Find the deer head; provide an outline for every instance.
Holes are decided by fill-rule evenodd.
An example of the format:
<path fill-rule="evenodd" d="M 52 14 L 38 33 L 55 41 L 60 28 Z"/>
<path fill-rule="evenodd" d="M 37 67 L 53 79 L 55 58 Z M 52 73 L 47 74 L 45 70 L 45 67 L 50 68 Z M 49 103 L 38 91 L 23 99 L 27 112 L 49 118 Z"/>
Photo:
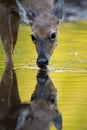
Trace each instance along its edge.
<path fill-rule="evenodd" d="M 33 43 L 35 44 L 36 50 L 38 55 L 37 62 L 38 67 L 43 68 L 45 69 L 49 63 L 49 61 L 53 53 L 55 48 L 57 45 L 58 44 L 57 39 L 58 25 L 61 18 L 62 20 L 63 14 L 63 0 L 55 0 L 54 4 L 54 8 L 48 13 L 49 12 L 45 13 L 47 12 L 41 14 L 37 16 L 36 16 L 35 12 L 34 12 L 30 9 L 17 0 L 16 1 L 18 7 L 20 18 L 24 24 L 29 25 L 31 26 L 32 30 L 31 38 Z"/>

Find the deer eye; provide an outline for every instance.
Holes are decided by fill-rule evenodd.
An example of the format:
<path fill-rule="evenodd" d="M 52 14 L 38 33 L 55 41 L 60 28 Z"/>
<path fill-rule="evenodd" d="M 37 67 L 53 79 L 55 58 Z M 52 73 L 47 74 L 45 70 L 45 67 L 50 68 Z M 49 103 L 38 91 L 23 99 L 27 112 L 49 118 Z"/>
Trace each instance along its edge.
<path fill-rule="evenodd" d="M 35 94 L 32 94 L 31 99 L 31 101 L 35 100 L 36 96 Z"/>
<path fill-rule="evenodd" d="M 56 32 L 50 34 L 50 39 L 51 41 L 55 41 L 56 37 Z"/>
<path fill-rule="evenodd" d="M 32 41 L 35 43 L 36 43 L 36 37 L 33 33 L 31 36 Z"/>
<path fill-rule="evenodd" d="M 56 99 L 52 98 L 48 101 L 52 104 L 55 104 L 55 100 Z"/>

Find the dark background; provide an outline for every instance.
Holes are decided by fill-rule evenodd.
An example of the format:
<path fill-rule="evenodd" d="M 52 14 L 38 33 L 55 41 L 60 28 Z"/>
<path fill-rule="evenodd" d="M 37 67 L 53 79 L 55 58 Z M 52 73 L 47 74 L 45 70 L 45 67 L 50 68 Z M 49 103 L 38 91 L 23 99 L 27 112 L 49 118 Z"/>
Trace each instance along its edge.
<path fill-rule="evenodd" d="M 64 20 L 67 21 L 83 20 L 87 20 L 87 0 L 64 0 Z"/>

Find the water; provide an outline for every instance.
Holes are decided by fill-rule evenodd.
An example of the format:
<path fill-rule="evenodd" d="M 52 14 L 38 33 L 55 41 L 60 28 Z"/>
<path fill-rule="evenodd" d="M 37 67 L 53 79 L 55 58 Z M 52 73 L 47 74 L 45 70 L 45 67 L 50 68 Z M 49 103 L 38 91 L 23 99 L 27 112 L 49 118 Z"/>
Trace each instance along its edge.
<path fill-rule="evenodd" d="M 14 54 L 13 55 L 14 67 L 15 73 L 12 68 L 13 67 L 8 67 L 4 74 L 5 66 L 5 62 L 4 64 L 5 59 L 4 52 L 2 48 L 2 45 L 0 43 L 0 79 L 4 82 L 1 82 L 0 89 L 0 100 L 1 98 L 0 104 L 1 108 L 0 109 L 0 130 L 2 130 L 2 127 L 7 127 L 6 124 L 2 125 L 1 118 L 7 115 L 9 107 L 14 106 L 20 104 L 22 105 L 20 108 L 26 111 L 25 113 L 27 112 L 27 108 L 28 109 L 32 94 L 35 92 L 36 88 L 36 84 L 38 85 L 37 89 L 41 89 L 41 92 L 37 94 L 38 96 L 38 100 L 40 100 L 42 94 L 42 98 L 46 101 L 45 97 L 49 97 L 48 96 L 51 92 L 55 92 L 54 96 L 56 100 L 56 94 L 57 94 L 57 107 L 55 104 L 53 109 L 55 113 L 55 109 L 60 110 L 58 111 L 62 113 L 62 125 L 60 121 L 58 125 L 59 126 L 63 125 L 63 130 L 87 130 L 87 22 L 76 22 L 72 23 L 65 23 L 61 24 L 60 28 L 59 39 L 59 45 L 56 49 L 52 58 L 50 62 L 48 76 L 48 78 L 45 76 L 48 74 L 43 74 L 41 79 L 39 81 L 36 77 L 38 72 L 38 70 L 35 63 L 37 55 L 33 44 L 31 43 L 30 34 L 31 30 L 25 26 L 21 26 L 20 29 L 18 40 L 18 42 L 15 48 Z M 55 115 L 52 111 L 50 114 L 46 111 L 46 109 L 43 104 L 42 107 L 42 111 L 38 112 L 37 116 L 39 116 L 42 112 L 45 109 L 45 111 L 43 115 L 42 113 L 42 118 L 46 118 L 51 116 L 51 119 L 49 119 L 49 122 L 53 122 Z M 13 107 L 16 109 L 11 115 L 13 115 L 9 120 L 13 119 L 14 122 L 15 120 L 14 116 L 16 111 L 18 112 L 19 109 L 18 107 Z M 54 123 L 51 128 L 52 130 L 56 130 Z M 41 82 L 46 82 L 44 87 Z M 52 80 L 51 81 L 48 85 L 48 79 Z M 5 78 L 1 79 L 3 74 Z M 23 105 L 24 104 L 25 101 L 28 105 Z M 49 86 L 47 91 L 46 85 Z M 44 122 L 40 125 L 43 127 Z M 33 126 L 29 126 L 30 130 Z M 16 86 L 17 87 L 12 87 L 12 86 Z M 51 85 L 52 87 L 52 91 L 51 90 Z M 57 93 L 55 91 L 56 88 L 57 92 Z M 13 127 L 12 130 L 14 129 Z"/>

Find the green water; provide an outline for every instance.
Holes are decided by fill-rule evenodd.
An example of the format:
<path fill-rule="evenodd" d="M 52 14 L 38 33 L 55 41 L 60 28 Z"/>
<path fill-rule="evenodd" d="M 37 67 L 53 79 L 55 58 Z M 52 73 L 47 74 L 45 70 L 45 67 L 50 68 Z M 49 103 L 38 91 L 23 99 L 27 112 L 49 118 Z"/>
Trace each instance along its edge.
<path fill-rule="evenodd" d="M 58 91 L 58 107 L 62 114 L 63 118 L 63 130 L 87 130 L 87 22 L 75 22 L 73 23 L 62 23 L 60 27 L 59 39 L 59 43 L 50 62 L 49 69 L 49 75 L 53 82 L 55 87 Z M 38 69 L 37 71 L 36 63 L 35 65 L 37 55 L 33 44 L 31 41 L 30 36 L 31 31 L 30 28 L 24 26 L 20 26 L 20 29 L 17 44 L 14 51 L 13 58 L 15 69 L 17 75 L 17 79 L 19 88 L 19 92 L 22 102 L 26 101 L 29 102 L 31 95 L 33 92 L 35 88 L 36 82 L 36 76 Z M 3 48 L 2 50 L 2 46 L 0 43 L 0 80 L 1 78 L 4 70 L 5 64 L 5 58 Z M 54 126 L 53 125 L 52 130 L 56 130 Z"/>

